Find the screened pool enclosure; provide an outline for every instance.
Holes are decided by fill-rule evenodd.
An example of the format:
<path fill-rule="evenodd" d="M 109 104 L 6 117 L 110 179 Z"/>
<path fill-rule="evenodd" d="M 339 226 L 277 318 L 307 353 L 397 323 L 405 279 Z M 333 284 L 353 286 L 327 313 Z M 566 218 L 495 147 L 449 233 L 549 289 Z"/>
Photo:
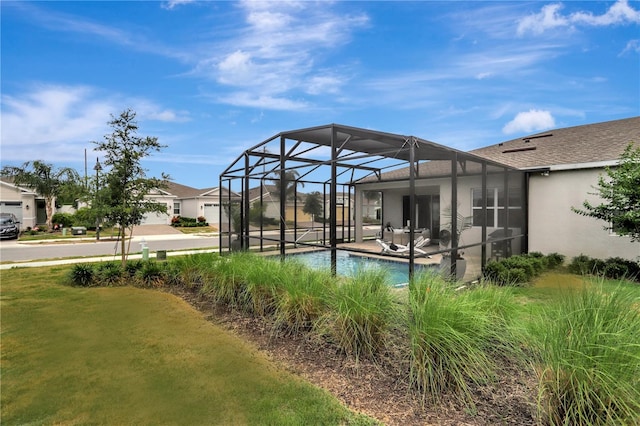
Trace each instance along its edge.
<path fill-rule="evenodd" d="M 220 204 L 220 217 L 228 221 L 220 229 L 220 251 L 251 248 L 278 250 L 281 255 L 299 247 L 312 247 L 330 250 L 331 266 L 335 272 L 337 250 L 345 250 L 355 255 L 380 254 L 382 243 L 396 247 L 383 255 L 403 259 L 412 275 L 417 261 L 437 262 L 460 279 L 475 279 L 488 259 L 505 257 L 527 251 L 525 172 L 416 137 L 381 132 L 335 124 L 322 126 L 282 132 L 244 151 L 220 176 L 220 187 L 230 188 L 229 197 Z M 429 240 L 427 245 L 415 245 L 419 237 Z M 461 260 L 467 273 L 460 275 Z M 232 199 L 232 193 L 241 196 Z"/>

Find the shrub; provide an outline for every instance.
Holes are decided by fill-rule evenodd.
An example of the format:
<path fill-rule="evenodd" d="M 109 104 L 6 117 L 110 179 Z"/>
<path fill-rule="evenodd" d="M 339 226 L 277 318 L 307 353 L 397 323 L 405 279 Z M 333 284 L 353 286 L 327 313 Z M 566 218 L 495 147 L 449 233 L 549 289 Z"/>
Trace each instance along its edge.
<path fill-rule="evenodd" d="M 143 264 L 144 263 L 140 260 L 134 260 L 126 263 L 125 269 L 123 275 L 126 277 L 131 278 L 135 277 L 137 272 L 142 268 Z"/>
<path fill-rule="evenodd" d="M 175 227 L 193 227 L 208 226 L 205 216 L 201 216 L 197 218 L 193 218 L 180 216 L 174 216 L 171 220 L 171 225 Z"/>
<path fill-rule="evenodd" d="M 516 286 L 528 282 L 530 278 L 526 271 L 522 268 L 516 267 L 510 268 L 506 268 L 498 274 L 497 281 L 499 283 L 502 285 L 509 285 Z"/>
<path fill-rule="evenodd" d="M 122 279 L 122 270 L 120 262 L 104 262 L 99 264 L 96 269 L 96 277 L 101 285 L 111 286 L 120 284 Z"/>
<path fill-rule="evenodd" d="M 551 253 L 546 256 L 547 258 L 548 266 L 551 270 L 552 269 L 562 265 L 564 261 L 565 257 L 566 256 L 553 252 L 555 253 Z"/>
<path fill-rule="evenodd" d="M 152 260 L 148 260 L 141 263 L 141 267 L 136 271 L 135 275 L 137 279 L 143 287 L 161 287 L 163 284 L 163 280 L 164 276 L 163 271 L 163 264 Z"/>
<path fill-rule="evenodd" d="M 592 274 L 597 275 L 601 273 L 604 268 L 604 262 L 600 261 L 596 259 L 593 259 L 586 255 L 580 255 L 573 258 L 571 263 L 569 265 L 569 270 L 573 273 L 583 275 L 587 275 Z"/>
<path fill-rule="evenodd" d="M 514 256 L 497 261 L 491 261 L 486 264 L 482 274 L 484 278 L 498 285 L 519 285 L 529 282 L 534 278 L 546 270 L 559 266 L 564 261 L 564 256 L 554 253 L 546 256 L 538 252 Z"/>
<path fill-rule="evenodd" d="M 95 229 L 97 217 L 97 212 L 95 209 L 87 208 L 86 207 L 77 210 L 73 216 L 73 221 L 72 225 L 77 226 L 83 226 L 89 229 Z"/>
<path fill-rule="evenodd" d="M 624 278 L 638 281 L 640 273 L 640 264 L 629 260 L 618 257 L 610 258 L 605 260 L 605 264 L 603 272 L 607 278 L 618 279 Z"/>
<path fill-rule="evenodd" d="M 599 275 L 614 279 L 618 279 L 623 278 L 631 280 L 640 281 L 640 264 L 632 261 L 617 257 L 609 258 L 604 261 L 599 259 L 595 259 L 585 255 L 574 257 L 569 265 L 569 270 L 574 273 L 584 275 Z"/>
<path fill-rule="evenodd" d="M 539 383 L 539 416 L 547 422 L 554 425 L 585 424 L 594 425 L 617 424 L 636 424 L 640 413 L 640 312 L 637 305 L 637 295 L 631 289 L 620 287 L 606 291 L 602 288 L 585 287 L 581 290 L 568 293 L 546 307 L 532 334 L 538 361 L 536 367 Z"/>
<path fill-rule="evenodd" d="M 340 349 L 357 360 L 362 356 L 371 357 L 386 347 L 388 335 L 398 316 L 398 307 L 391 292 L 391 287 L 388 283 L 387 271 L 380 269 L 365 269 L 360 271 L 353 277 L 348 278 L 337 286 L 333 294 L 329 299 L 330 308 L 326 319 L 328 326 L 328 332 Z"/>
<path fill-rule="evenodd" d="M 52 217 L 52 223 L 55 224 L 61 225 L 63 227 L 71 227 L 73 224 L 73 215 L 68 213 L 55 213 Z"/>
<path fill-rule="evenodd" d="M 84 287 L 89 287 L 95 284 L 94 281 L 94 270 L 91 264 L 74 264 L 71 270 L 69 275 L 69 279 L 72 285 Z"/>

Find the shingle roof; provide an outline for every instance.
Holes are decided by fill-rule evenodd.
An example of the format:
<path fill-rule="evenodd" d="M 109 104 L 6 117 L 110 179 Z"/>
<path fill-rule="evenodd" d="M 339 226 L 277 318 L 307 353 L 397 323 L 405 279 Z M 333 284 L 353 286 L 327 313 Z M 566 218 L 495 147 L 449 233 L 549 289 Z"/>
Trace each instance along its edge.
<path fill-rule="evenodd" d="M 527 168 L 546 167 L 562 165 L 604 162 L 617 160 L 630 142 L 640 143 L 640 116 L 625 119 L 550 130 L 471 151 L 472 153 L 491 160 L 522 169 Z"/>
<path fill-rule="evenodd" d="M 640 145 L 640 116 L 625 119 L 556 129 L 538 133 L 470 151 L 474 155 L 509 166 L 521 169 L 542 168 L 557 166 L 582 165 L 586 166 L 593 163 L 612 162 L 619 159 L 622 153 L 631 141 Z M 451 171 L 450 161 L 432 161 L 420 164 L 418 173 L 420 177 L 432 177 L 449 175 Z M 381 174 L 381 179 L 386 181 L 407 179 L 409 175 L 409 168 L 405 167 Z M 368 182 L 377 181 L 376 177 L 368 177 L 359 182 Z"/>
<path fill-rule="evenodd" d="M 264 184 L 262 185 L 263 197 L 264 197 L 273 192 L 277 192 L 277 187 L 274 185 Z M 251 188 L 248 193 L 249 197 L 249 200 L 252 200 L 260 198 L 260 186 L 252 188 Z"/>
<path fill-rule="evenodd" d="M 213 191 L 217 190 L 219 187 L 214 187 L 199 189 L 169 181 L 166 186 L 165 191 L 182 199 L 187 198 L 193 198 L 207 196 Z M 223 188 L 222 194 L 228 194 L 227 188 Z"/>

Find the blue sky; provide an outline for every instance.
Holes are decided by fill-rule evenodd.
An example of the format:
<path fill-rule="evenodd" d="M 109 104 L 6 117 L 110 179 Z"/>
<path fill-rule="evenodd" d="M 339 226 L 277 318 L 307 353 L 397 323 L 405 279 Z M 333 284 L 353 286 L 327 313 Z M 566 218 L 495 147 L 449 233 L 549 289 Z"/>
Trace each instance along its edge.
<path fill-rule="evenodd" d="M 152 177 L 166 171 L 176 182 L 200 188 L 218 186 L 218 174 L 247 148 L 285 130 L 335 123 L 415 136 L 466 151 L 550 128 L 573 126 L 640 115 L 640 2 L 636 1 L 350 2 L 309 1 L 249 2 L 175 0 L 162 2 L 75 2 L 1 2 L 1 161 L 3 166 L 38 159 L 84 172 L 84 151 L 88 151 L 90 172 L 96 156 L 92 142 L 109 133 L 108 120 L 128 107 L 137 111 L 141 136 L 155 136 L 168 147 L 143 163 Z"/>

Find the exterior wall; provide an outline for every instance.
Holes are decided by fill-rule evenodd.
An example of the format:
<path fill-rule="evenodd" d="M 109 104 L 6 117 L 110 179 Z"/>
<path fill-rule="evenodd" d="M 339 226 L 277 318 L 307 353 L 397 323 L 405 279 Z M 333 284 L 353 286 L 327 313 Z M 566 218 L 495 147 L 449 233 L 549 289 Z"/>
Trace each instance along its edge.
<path fill-rule="evenodd" d="M 201 210 L 199 209 L 199 205 L 198 200 L 194 198 L 188 199 L 177 199 L 173 202 L 180 202 L 181 206 L 181 211 L 180 215 L 184 217 L 195 218 L 203 215 Z M 172 212 L 172 218 L 174 215 Z"/>
<path fill-rule="evenodd" d="M 598 198 L 592 194 L 602 169 L 586 169 L 588 170 L 551 171 L 548 176 L 534 175 L 530 176 L 529 191 L 529 251 L 538 251 L 546 254 L 556 252 L 567 256 L 567 260 L 582 254 L 597 258 L 620 257 L 636 261 L 640 256 L 640 244 L 631 242 L 630 237 L 621 237 L 611 233 L 603 228 L 604 222 L 596 219 L 579 215 L 571 211 L 571 207 L 581 207 L 584 200 L 588 200 L 593 203 L 598 203 Z"/>
<path fill-rule="evenodd" d="M 34 193 L 22 191 L 20 188 L 2 181 L 0 184 L 0 212 L 13 213 L 18 218 L 20 230 L 29 227 L 35 227 L 37 223 L 37 206 Z"/>

